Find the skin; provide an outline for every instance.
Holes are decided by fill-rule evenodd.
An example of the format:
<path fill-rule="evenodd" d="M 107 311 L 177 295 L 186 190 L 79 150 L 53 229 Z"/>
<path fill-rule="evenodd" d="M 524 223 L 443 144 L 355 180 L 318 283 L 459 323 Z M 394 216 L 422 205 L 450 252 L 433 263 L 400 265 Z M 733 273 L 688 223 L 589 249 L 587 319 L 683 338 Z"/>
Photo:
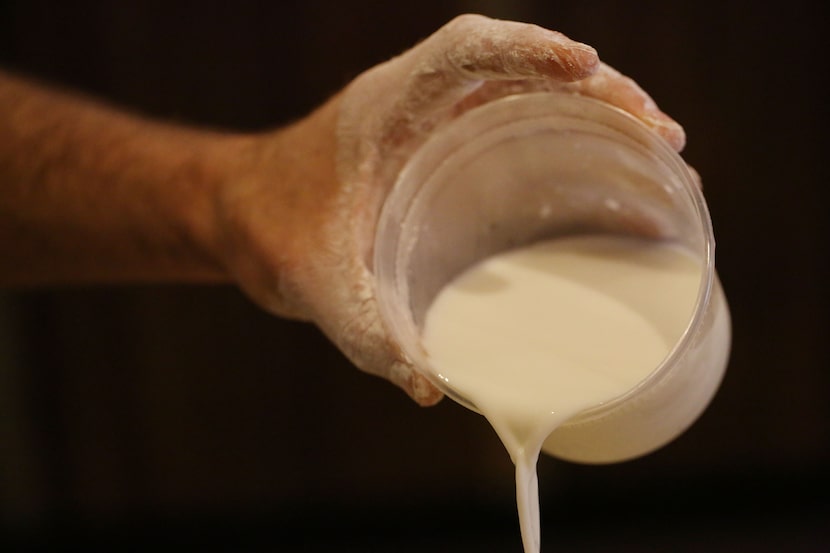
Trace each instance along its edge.
<path fill-rule="evenodd" d="M 443 396 L 403 355 L 378 314 L 369 259 L 379 209 L 405 159 L 431 134 L 468 109 L 511 93 L 535 90 L 561 90 L 602 99 L 634 114 L 680 151 L 685 141 L 682 128 L 662 112 L 634 82 L 601 62 L 592 48 L 540 27 L 470 15 L 456 18 L 409 51 L 364 73 L 315 111 L 290 126 L 259 134 L 225 133 L 153 121 L 72 93 L 54 90 L 0 71 L 0 259 L 4 259 L 0 283 L 9 286 L 39 286 L 84 282 L 224 282 L 236 284 L 256 303 L 275 315 L 314 322 L 360 369 L 392 381 L 421 405 L 435 404 Z"/>

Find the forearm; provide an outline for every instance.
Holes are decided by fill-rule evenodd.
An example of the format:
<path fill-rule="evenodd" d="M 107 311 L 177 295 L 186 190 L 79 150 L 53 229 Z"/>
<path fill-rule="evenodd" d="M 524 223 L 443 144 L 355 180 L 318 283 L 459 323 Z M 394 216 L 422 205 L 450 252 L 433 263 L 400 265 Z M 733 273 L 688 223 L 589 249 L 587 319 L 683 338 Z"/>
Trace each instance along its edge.
<path fill-rule="evenodd" d="M 10 285 L 81 281 L 224 280 L 224 272 L 211 247 L 211 203 L 216 187 L 228 178 L 235 137 L 153 122 L 117 111 L 92 101 L 48 90 L 0 72 L 0 269 L 0 281 Z"/>

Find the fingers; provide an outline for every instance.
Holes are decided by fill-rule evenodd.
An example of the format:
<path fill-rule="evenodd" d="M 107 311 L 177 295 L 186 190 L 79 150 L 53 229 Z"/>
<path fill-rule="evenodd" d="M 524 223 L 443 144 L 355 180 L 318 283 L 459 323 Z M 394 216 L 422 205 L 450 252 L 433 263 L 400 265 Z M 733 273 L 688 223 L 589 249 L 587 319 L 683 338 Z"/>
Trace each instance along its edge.
<path fill-rule="evenodd" d="M 565 85 L 569 89 L 614 105 L 630 113 L 642 121 L 660 135 L 678 152 L 684 148 L 686 139 L 684 130 L 679 124 L 661 111 L 651 97 L 633 80 L 623 75 L 606 64 L 601 64 L 597 72 L 582 80 Z"/>
<path fill-rule="evenodd" d="M 582 79 L 594 73 L 599 68 L 599 59 L 595 50 L 590 46 L 571 40 L 562 34 L 533 25 L 515 22 L 496 20 L 476 15 L 463 15 L 450 22 L 423 44 L 425 48 L 432 48 L 443 54 L 436 57 L 438 69 L 466 80 L 507 80 L 533 78 L 549 78 L 566 82 Z"/>

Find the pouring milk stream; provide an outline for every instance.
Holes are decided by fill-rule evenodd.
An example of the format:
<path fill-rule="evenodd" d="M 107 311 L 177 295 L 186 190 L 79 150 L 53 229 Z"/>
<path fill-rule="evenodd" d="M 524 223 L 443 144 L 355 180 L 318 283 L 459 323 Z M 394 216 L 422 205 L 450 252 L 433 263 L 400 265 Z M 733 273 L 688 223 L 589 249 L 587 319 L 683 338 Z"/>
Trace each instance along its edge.
<path fill-rule="evenodd" d="M 424 345 L 440 380 L 476 405 L 498 433 L 516 466 L 517 501 L 525 552 L 539 551 L 539 505 L 535 465 L 544 441 L 558 425 L 584 409 L 603 403 L 629 390 L 656 368 L 683 332 L 694 309 L 701 277 L 700 263 L 679 248 L 656 242 L 598 236 L 551 240 L 492 257 L 468 270 L 444 288 L 428 311 L 423 334 Z"/>

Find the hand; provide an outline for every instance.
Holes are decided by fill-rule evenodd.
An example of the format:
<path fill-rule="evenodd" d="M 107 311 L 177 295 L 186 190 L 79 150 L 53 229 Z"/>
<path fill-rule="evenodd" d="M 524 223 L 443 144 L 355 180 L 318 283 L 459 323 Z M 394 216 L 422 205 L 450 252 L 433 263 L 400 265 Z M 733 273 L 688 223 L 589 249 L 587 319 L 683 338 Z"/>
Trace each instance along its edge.
<path fill-rule="evenodd" d="M 360 369 L 383 377 L 398 385 L 422 406 L 440 401 L 442 394 L 407 360 L 385 328 L 378 311 L 370 259 L 378 213 L 396 175 L 411 154 L 436 128 L 474 106 L 517 91 L 558 89 L 591 96 L 613 104 L 640 118 L 679 150 L 685 141 L 682 128 L 660 111 L 646 93 L 632 81 L 600 62 L 594 49 L 537 26 L 467 15 L 456 18 L 411 50 L 358 76 L 346 89 L 307 118 L 282 131 L 250 140 L 240 152 L 241 176 L 224 188 L 217 206 L 220 222 L 219 245 L 229 270 L 253 299 L 274 313 L 313 321 Z"/>

